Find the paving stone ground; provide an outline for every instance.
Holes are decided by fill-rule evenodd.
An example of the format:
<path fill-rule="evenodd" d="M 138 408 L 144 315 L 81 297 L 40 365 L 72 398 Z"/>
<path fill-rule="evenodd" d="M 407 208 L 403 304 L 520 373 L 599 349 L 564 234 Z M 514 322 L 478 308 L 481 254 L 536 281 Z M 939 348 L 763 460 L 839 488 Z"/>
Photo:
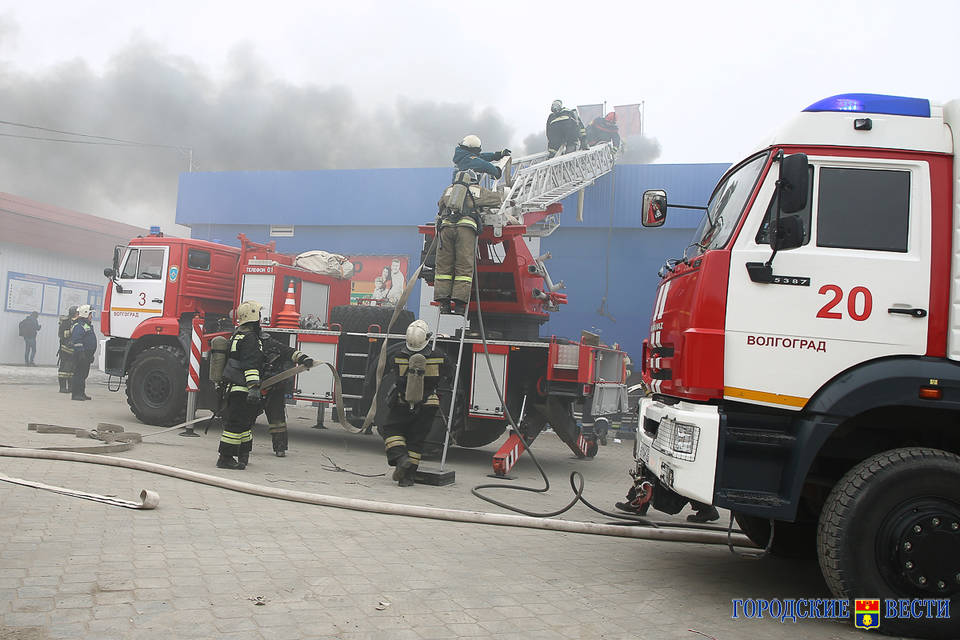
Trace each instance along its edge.
<path fill-rule="evenodd" d="M 145 487 L 160 493 L 160 506 L 154 511 L 135 511 L 0 482 L 0 640 L 45 640 L 55 638 L 403 639 L 492 638 L 716 639 L 769 638 L 845 639 L 863 637 L 846 624 L 824 621 L 781 622 L 731 619 L 731 598 L 829 596 L 815 564 L 769 558 L 757 561 L 734 557 L 722 546 L 647 541 L 448 522 L 313 506 L 258 497 L 137 471 L 90 464 L 0 457 L 0 474 L 132 499 Z M 312 429 L 316 410 L 297 407 L 289 411 L 291 454 L 282 460 L 271 455 L 265 424 L 257 425 L 251 466 L 241 473 L 214 469 L 218 433 L 190 439 L 167 433 L 117 456 L 146 460 L 265 485 L 353 498 L 503 513 L 472 495 L 469 488 L 490 480 L 490 459 L 499 442 L 477 450 L 452 449 L 447 463 L 458 475 L 452 486 L 399 488 L 385 476 L 369 478 L 332 470 L 329 458 L 342 468 L 368 475 L 386 471 L 380 438 L 347 434 L 328 422 L 329 430 Z M 57 393 L 54 370 L 38 366 L 29 377 L 0 375 L 0 445 L 35 447 L 95 442 L 26 431 L 27 421 L 89 428 L 108 421 L 145 435 L 159 429 L 138 423 L 128 410 L 123 392 L 111 393 L 100 382 L 90 388 L 94 401 L 79 403 Z M 499 491 L 497 497 L 528 509 L 549 511 L 570 500 L 569 471 L 583 472 L 587 497 L 608 509 L 626 492 L 633 442 L 609 443 L 593 461 L 575 460 L 554 434 L 545 434 L 534 444 L 553 486 L 547 495 Z M 525 457 L 515 470 L 513 483 L 540 486 L 534 466 Z M 610 521 L 579 504 L 562 517 L 597 522 Z"/>

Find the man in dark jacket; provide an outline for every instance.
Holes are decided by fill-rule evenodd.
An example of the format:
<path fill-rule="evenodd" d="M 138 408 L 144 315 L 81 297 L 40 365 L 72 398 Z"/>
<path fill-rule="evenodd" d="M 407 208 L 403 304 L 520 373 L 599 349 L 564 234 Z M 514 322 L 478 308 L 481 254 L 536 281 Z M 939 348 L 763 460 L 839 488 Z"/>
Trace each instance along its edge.
<path fill-rule="evenodd" d="M 501 169 L 492 163 L 512 154 L 510 148 L 495 152 L 481 152 L 481 139 L 477 136 L 472 134 L 464 137 L 455 150 L 453 160 L 456 167 L 455 176 L 458 171 L 472 170 L 478 173 L 485 173 L 497 180 L 503 175 Z"/>
<path fill-rule="evenodd" d="M 616 119 L 616 113 L 612 111 L 604 117 L 599 116 L 592 121 L 588 128 L 587 136 L 588 140 L 591 145 L 603 142 L 612 142 L 615 148 L 619 148 L 621 143 L 619 132 Z"/>
<path fill-rule="evenodd" d="M 227 385 L 227 405 L 224 417 L 224 425 L 219 444 L 219 456 L 216 467 L 226 469 L 244 469 L 248 463 L 252 444 L 252 427 L 261 410 L 262 399 L 261 388 L 261 379 L 265 363 L 264 347 L 260 325 L 262 305 L 254 301 L 244 301 L 237 307 L 236 314 L 238 326 L 231 339 L 227 363 L 223 373 L 223 379 Z M 295 350 L 292 355 L 297 364 L 313 365 L 312 359 Z"/>
<path fill-rule="evenodd" d="M 565 153 L 570 153 L 579 149 L 584 150 L 589 148 L 586 137 L 586 130 L 576 110 L 564 108 L 560 100 L 554 100 L 551 106 L 551 112 L 546 121 L 546 134 L 548 142 L 548 151 L 551 157 L 556 156 L 562 147 Z"/>
<path fill-rule="evenodd" d="M 76 306 L 70 306 L 68 314 L 60 319 L 58 330 L 59 345 L 58 356 L 59 360 L 58 371 L 59 393 L 69 393 L 71 389 L 71 383 L 74 367 L 74 353 L 72 335 L 73 327 L 78 318 Z"/>
<path fill-rule="evenodd" d="M 71 331 L 71 338 L 73 349 L 74 367 L 71 385 L 71 399 L 80 401 L 92 399 L 85 392 L 85 385 L 97 346 L 97 341 L 95 332 L 90 321 L 91 309 L 90 305 L 82 305 L 77 309 L 78 318 Z"/>
<path fill-rule="evenodd" d="M 439 405 L 439 399 L 436 392 L 442 378 L 450 375 L 449 367 L 442 352 L 430 348 L 430 333 L 424 320 L 415 320 L 407 329 L 405 342 L 388 347 L 383 379 L 380 385 L 376 420 L 384 440 L 388 465 L 394 467 L 393 479 L 402 487 L 412 486 L 421 458 L 424 441 L 430 430 Z"/>
<path fill-rule="evenodd" d="M 288 446 L 288 436 L 285 415 L 286 396 L 293 391 L 293 379 L 289 378 L 269 388 L 263 402 L 264 410 L 268 423 L 274 452 L 277 457 L 285 457 Z M 313 366 L 312 358 L 289 346 L 273 335 L 263 333 L 262 338 L 264 357 L 264 377 L 268 378 L 282 372 L 295 364 L 304 364 L 309 368 Z M 283 338 L 287 334 L 278 334 Z"/>
<path fill-rule="evenodd" d="M 19 335 L 25 340 L 25 365 L 30 366 L 35 366 L 36 340 L 37 333 L 42 328 L 38 321 L 38 312 L 34 311 L 24 318 L 19 324 Z"/>

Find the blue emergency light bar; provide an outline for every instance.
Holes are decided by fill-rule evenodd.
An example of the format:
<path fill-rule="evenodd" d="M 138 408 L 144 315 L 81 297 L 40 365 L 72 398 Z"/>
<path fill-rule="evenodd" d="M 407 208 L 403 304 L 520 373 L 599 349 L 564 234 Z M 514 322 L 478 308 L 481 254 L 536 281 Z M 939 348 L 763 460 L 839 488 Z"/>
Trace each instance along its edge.
<path fill-rule="evenodd" d="M 852 93 L 835 95 L 818 101 L 804 109 L 805 112 L 849 112 L 924 117 L 929 118 L 931 113 L 929 100 L 925 99 L 878 94 L 862 93 Z"/>
<path fill-rule="evenodd" d="M 156 225 L 152 226 L 150 226 L 150 235 L 159 235 L 160 233 L 160 226 Z"/>

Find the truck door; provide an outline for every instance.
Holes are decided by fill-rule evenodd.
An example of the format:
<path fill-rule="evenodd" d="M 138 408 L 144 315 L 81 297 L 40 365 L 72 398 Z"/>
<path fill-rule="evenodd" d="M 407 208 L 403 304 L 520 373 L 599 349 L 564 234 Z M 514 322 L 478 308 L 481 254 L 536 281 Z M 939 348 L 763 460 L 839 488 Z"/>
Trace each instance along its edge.
<path fill-rule="evenodd" d="M 931 237 L 929 164 L 920 161 L 811 156 L 811 187 L 806 210 L 799 212 L 804 230 L 803 246 L 778 253 L 773 262 L 774 283 L 752 283 L 744 264 L 765 261 L 771 256 L 767 235 L 778 168 L 775 163 L 763 183 L 732 250 L 726 314 L 724 381 L 726 398 L 798 410 L 825 382 L 854 365 L 887 355 L 921 355 L 926 353 L 930 291 Z"/>
<path fill-rule="evenodd" d="M 123 291 L 119 293 L 115 287 L 111 296 L 111 332 L 114 337 L 124 337 L 129 338 L 140 323 L 149 318 L 162 315 L 165 295 L 168 247 L 154 247 L 132 246 L 127 248 L 117 280 Z"/>

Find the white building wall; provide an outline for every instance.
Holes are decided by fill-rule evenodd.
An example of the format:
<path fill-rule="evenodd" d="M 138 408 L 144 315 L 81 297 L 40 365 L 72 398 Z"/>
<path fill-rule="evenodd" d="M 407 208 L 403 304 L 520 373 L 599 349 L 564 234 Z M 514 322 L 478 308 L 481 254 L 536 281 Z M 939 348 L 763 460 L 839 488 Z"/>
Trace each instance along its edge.
<path fill-rule="evenodd" d="M 0 285 L 3 297 L 0 307 L 0 364 L 23 364 L 24 340 L 19 336 L 18 325 L 26 313 L 6 311 L 9 292 L 9 271 L 85 283 L 106 285 L 103 269 L 110 264 L 111 256 L 91 256 L 89 260 L 63 256 L 30 247 L 0 241 Z M 37 353 L 35 359 L 36 365 L 55 365 L 57 361 L 58 342 L 57 337 L 58 317 L 54 315 L 40 315 L 39 320 L 41 329 L 37 337 Z M 94 314 L 94 327 L 100 339 L 98 315 Z M 101 288 L 101 299 L 106 290 Z"/>

